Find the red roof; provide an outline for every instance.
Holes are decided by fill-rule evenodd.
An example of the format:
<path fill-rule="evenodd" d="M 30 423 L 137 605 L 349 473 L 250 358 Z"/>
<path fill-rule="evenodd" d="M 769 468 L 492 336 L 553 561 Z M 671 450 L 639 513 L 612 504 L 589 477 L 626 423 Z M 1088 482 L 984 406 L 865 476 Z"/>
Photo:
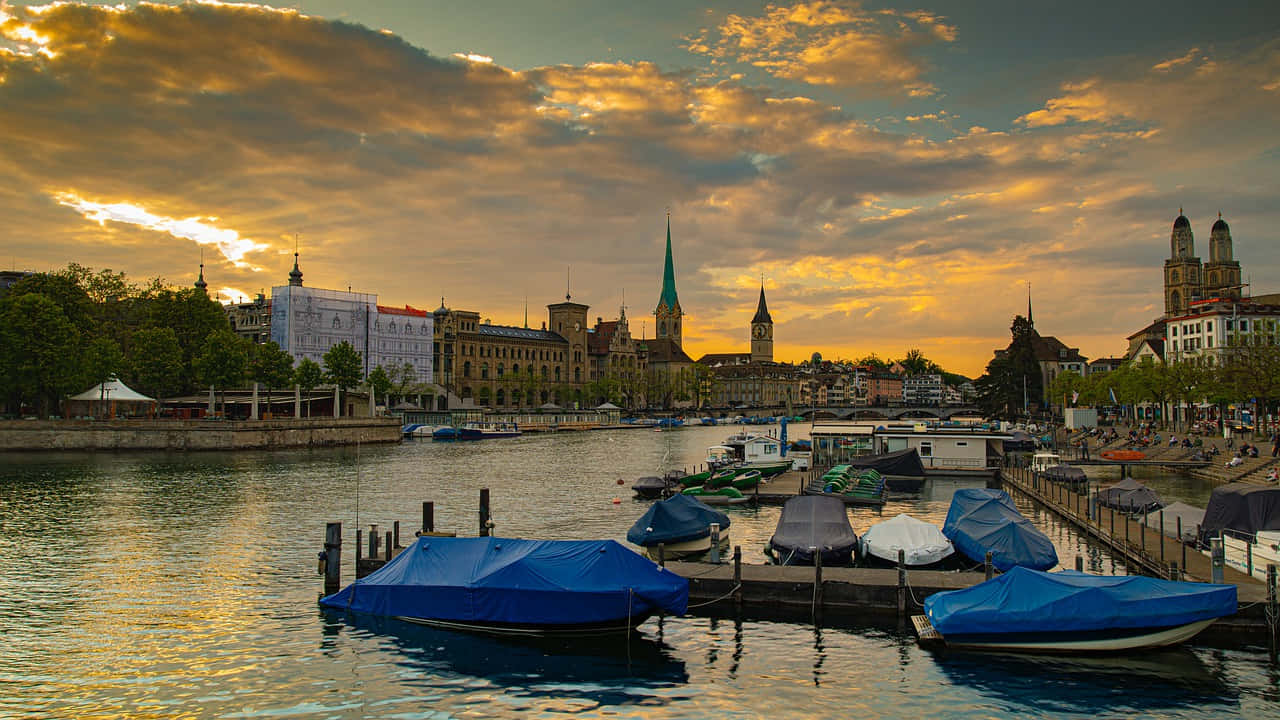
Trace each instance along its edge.
<path fill-rule="evenodd" d="M 428 312 L 424 310 L 420 310 L 407 305 L 402 308 L 377 305 L 378 314 L 407 316 L 427 318 Z"/>

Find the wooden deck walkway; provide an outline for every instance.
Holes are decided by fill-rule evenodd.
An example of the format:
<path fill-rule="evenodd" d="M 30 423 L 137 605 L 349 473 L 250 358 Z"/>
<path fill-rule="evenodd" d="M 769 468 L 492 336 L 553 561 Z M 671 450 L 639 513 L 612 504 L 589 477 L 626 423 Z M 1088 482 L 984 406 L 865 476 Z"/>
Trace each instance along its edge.
<path fill-rule="evenodd" d="M 1172 578 L 1171 564 L 1175 563 L 1184 579 L 1207 582 L 1213 577 L 1210 557 L 1188 544 L 1161 532 L 1158 527 L 1147 526 L 1123 513 L 1100 506 L 1091 511 L 1091 494 L 1075 492 L 1063 485 L 1040 480 L 1028 469 L 1010 468 L 1002 471 L 1002 482 L 1052 511 L 1091 539 L 1105 546 L 1125 562 L 1146 574 L 1167 578 Z M 1230 567 L 1224 567 L 1223 580 L 1240 588 L 1249 587 L 1262 588 L 1262 582 Z M 1164 529 L 1173 534 L 1177 527 L 1172 525 Z"/>

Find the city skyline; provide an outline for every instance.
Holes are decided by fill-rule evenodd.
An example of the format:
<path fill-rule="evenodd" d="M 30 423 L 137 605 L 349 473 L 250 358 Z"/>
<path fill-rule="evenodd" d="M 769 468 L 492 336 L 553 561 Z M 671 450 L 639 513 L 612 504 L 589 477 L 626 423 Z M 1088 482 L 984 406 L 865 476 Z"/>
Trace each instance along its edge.
<path fill-rule="evenodd" d="M 303 2 L 283 10 L 256 5 L 0 5 L 0 210 L 7 219 L 8 263 L 40 271 L 76 262 L 191 285 L 202 248 L 209 291 L 247 296 L 285 281 L 298 240 L 308 286 L 376 292 L 385 304 L 433 307 L 438 296 L 507 325 L 521 325 L 525 299 L 555 302 L 571 266 L 570 292 L 608 319 L 624 301 L 653 338 L 668 209 L 688 354 L 744 349 L 762 275 L 776 324 L 774 358 L 899 356 L 916 347 L 950 371 L 979 376 L 1034 289 L 1037 326 L 1092 358 L 1122 354 L 1125 337 L 1164 312 L 1161 275 L 1173 219 L 1185 208 L 1202 257 L 1219 210 L 1231 225 L 1237 257 L 1255 294 L 1280 290 L 1280 216 L 1275 185 L 1280 149 L 1271 119 L 1280 105 L 1280 10 L 1153 3 L 1029 10 L 978 3 L 655 3 L 638 10 L 621 3 L 499 4 L 463 8 L 433 3 Z"/>

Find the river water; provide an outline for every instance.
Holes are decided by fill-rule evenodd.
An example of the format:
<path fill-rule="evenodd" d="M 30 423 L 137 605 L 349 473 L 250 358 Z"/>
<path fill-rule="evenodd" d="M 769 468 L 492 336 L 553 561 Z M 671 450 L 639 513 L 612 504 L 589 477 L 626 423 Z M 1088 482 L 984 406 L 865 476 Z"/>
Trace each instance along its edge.
<path fill-rule="evenodd" d="M 883 626 L 815 628 L 805 624 L 684 617 L 648 621 L 631 642 L 564 646 L 517 644 L 382 621 L 346 619 L 319 612 L 316 561 L 327 521 L 342 521 L 347 532 L 344 577 L 351 579 L 352 527 L 400 520 L 407 536 L 418 525 L 422 500 L 435 501 L 437 529 L 476 534 L 478 489 L 491 487 L 495 534 L 539 538 L 621 538 L 646 506 L 615 481 L 693 465 L 731 429 L 697 427 L 659 433 L 637 430 L 574 433 L 462 444 L 422 443 L 310 451 L 185 454 L 11 454 L 0 456 L 0 717 L 335 717 L 444 718 L 615 717 L 625 718 L 1154 716 L 1198 718 L 1280 716 L 1279 672 L 1261 651 L 1187 647 L 1137 657 L 1071 660 L 920 651 L 909 632 Z M 731 536 L 749 562 L 760 562 L 780 509 L 732 509 Z M 1095 572 L 1121 572 L 1064 526 L 1026 505 L 1022 509 L 1054 540 L 1065 565 L 1082 554 Z M 921 498 L 892 501 L 882 517 L 905 511 L 940 524 L 953 490 L 978 484 L 967 480 L 932 480 Z M 1182 499 L 1208 494 L 1182 478 L 1156 478 Z M 859 508 L 850 517 L 858 533 L 882 518 Z"/>

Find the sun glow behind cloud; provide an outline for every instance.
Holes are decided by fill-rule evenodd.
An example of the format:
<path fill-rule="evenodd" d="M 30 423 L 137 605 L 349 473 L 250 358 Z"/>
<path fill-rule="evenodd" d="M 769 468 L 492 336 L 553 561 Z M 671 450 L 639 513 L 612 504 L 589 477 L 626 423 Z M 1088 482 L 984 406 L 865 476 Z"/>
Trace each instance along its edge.
<path fill-rule="evenodd" d="M 100 203 L 84 199 L 72 192 L 62 192 L 54 195 L 59 204 L 75 209 L 88 219 L 104 225 L 109 221 L 136 225 L 184 239 L 193 241 L 200 245 L 214 245 L 226 259 L 239 268 L 259 269 L 245 260 L 247 254 L 267 249 L 269 245 L 242 237 L 236 231 L 211 225 L 219 218 L 197 216 L 179 219 L 156 215 L 132 203 Z"/>

